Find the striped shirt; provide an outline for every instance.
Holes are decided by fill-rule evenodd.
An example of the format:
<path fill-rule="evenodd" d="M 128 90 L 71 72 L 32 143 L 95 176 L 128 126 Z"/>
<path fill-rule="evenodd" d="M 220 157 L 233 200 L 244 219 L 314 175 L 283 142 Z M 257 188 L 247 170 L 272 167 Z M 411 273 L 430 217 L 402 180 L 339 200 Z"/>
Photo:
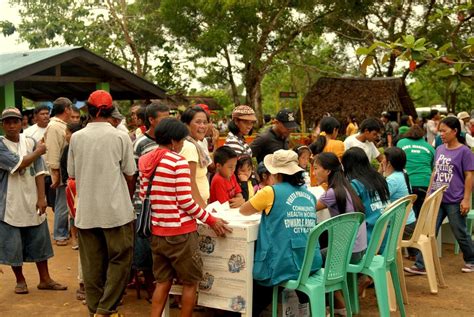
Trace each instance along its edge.
<path fill-rule="evenodd" d="M 152 234 L 159 236 L 172 236 L 184 234 L 196 231 L 197 227 L 196 218 L 209 225 L 213 225 L 216 219 L 193 201 L 191 194 L 190 171 L 188 162 L 181 156 L 173 152 L 168 151 L 163 157 L 159 163 L 154 175 L 152 186 L 150 191 Z M 140 198 L 143 200 L 145 196 L 149 180 L 140 168 Z M 139 160 L 148 158 L 147 154 Z"/>
<path fill-rule="evenodd" d="M 244 138 L 239 136 L 234 135 L 231 131 L 228 134 L 224 145 L 227 146 L 231 147 L 237 154 L 239 156 L 248 155 L 246 156 L 252 157 L 252 151 L 250 147 L 246 142 Z"/>

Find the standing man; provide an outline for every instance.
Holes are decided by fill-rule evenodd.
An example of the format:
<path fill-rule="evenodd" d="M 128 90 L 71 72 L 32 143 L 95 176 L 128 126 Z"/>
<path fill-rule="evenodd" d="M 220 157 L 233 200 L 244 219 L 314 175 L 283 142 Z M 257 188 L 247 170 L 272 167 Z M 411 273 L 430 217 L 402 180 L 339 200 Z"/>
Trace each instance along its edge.
<path fill-rule="evenodd" d="M 35 124 L 31 126 L 24 130 L 24 134 L 34 139 L 38 142 L 43 139 L 44 135 L 50 119 L 50 114 L 49 107 L 45 105 L 38 105 L 34 110 Z"/>
<path fill-rule="evenodd" d="M 89 116 L 89 122 L 86 127 L 72 135 L 69 146 L 68 171 L 70 177 L 75 178 L 78 198 L 75 222 L 78 231 L 80 256 L 86 293 L 86 300 L 90 314 L 97 316 L 106 316 L 116 313 L 118 305 L 128 281 L 133 255 L 133 238 L 134 234 L 132 222 L 135 218 L 129 190 L 132 186 L 136 168 L 131 140 L 127 134 L 113 127 L 109 122 L 112 113 L 114 109 L 111 95 L 103 90 L 97 90 L 90 95 L 86 104 Z"/>
<path fill-rule="evenodd" d="M 54 207 L 54 231 L 53 236 L 57 246 L 66 246 L 68 243 L 69 232 L 68 225 L 68 210 L 66 200 L 66 185 L 62 183 L 60 175 L 60 161 L 61 155 L 66 145 L 66 130 L 72 111 L 72 103 L 68 98 L 60 97 L 53 102 L 53 107 L 52 111 L 54 116 L 50 121 L 44 135 L 45 143 L 47 148 L 46 157 L 46 163 L 50 171 L 51 179 L 51 188 L 56 190 L 56 195 Z"/>
<path fill-rule="evenodd" d="M 398 125 L 396 122 L 390 121 L 391 117 L 389 113 L 384 111 L 382 114 L 380 121 L 381 120 L 384 126 L 384 130 L 381 137 L 381 144 L 379 144 L 385 148 L 390 147 L 394 146 L 393 145 L 393 139 L 394 141 L 397 135 Z"/>
<path fill-rule="evenodd" d="M 3 111 L 0 119 L 6 137 L 0 137 L 0 188 L 2 195 L 0 195 L 0 264 L 10 265 L 16 277 L 16 286 L 14 290 L 15 294 L 28 294 L 28 289 L 22 269 L 23 262 L 35 262 L 38 270 L 40 280 L 37 289 L 64 290 L 68 288 L 51 279 L 49 274 L 47 260 L 53 256 L 53 251 L 45 211 L 47 206 L 44 188 L 44 174 L 46 170 L 41 156 L 47 150 L 43 143 L 37 143 L 33 138 L 20 134 L 22 127 L 22 117 L 20 111 L 15 108 L 8 108 Z"/>
<path fill-rule="evenodd" d="M 295 120 L 295 114 L 287 108 L 280 110 L 276 116 L 272 127 L 265 132 L 257 136 L 255 140 L 250 144 L 253 156 L 256 157 L 258 163 L 262 162 L 264 158 L 267 154 L 272 154 L 276 151 L 281 149 L 288 150 L 289 146 L 289 135 L 296 130 L 298 126 Z"/>
<path fill-rule="evenodd" d="M 344 146 L 346 151 L 353 147 L 358 147 L 362 149 L 366 154 L 370 163 L 373 159 L 377 159 L 380 163 L 382 161 L 383 157 L 377 148 L 374 143 L 378 138 L 380 133 L 381 127 L 380 121 L 376 118 L 372 118 L 368 118 L 363 121 L 362 122 L 359 128 L 359 133 L 352 135 L 348 137 L 344 140 Z"/>

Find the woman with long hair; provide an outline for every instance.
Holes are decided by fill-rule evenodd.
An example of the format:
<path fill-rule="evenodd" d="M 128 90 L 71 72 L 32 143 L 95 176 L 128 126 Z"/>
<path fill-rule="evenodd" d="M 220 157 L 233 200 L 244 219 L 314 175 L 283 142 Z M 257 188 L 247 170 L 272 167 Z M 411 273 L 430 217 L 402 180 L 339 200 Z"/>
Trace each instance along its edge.
<path fill-rule="evenodd" d="M 313 155 L 313 156 L 324 152 L 329 152 L 334 153 L 341 161 L 345 148 L 344 144 L 341 140 L 336 140 L 340 128 L 340 124 L 337 119 L 333 117 L 328 116 L 323 118 L 320 122 L 320 133 L 316 139 L 309 147 Z M 311 186 L 316 186 L 316 180 L 314 177 L 312 169 L 310 172 L 311 176 Z"/>
<path fill-rule="evenodd" d="M 348 124 L 346 128 L 346 136 L 349 136 L 357 133 L 358 131 L 358 124 L 355 116 L 347 116 L 347 122 Z"/>
<path fill-rule="evenodd" d="M 328 184 L 328 190 L 318 199 L 317 206 L 317 210 L 328 209 L 332 218 L 333 217 L 348 212 L 364 212 L 364 207 L 360 199 L 345 176 L 340 161 L 334 153 L 320 153 L 314 159 L 314 172 L 318 185 L 325 183 Z M 367 247 L 367 230 L 365 222 L 360 226 L 352 252 L 350 263 L 358 263 L 362 258 Z M 341 292 L 337 291 L 335 294 L 335 311 L 342 314 L 345 313 L 345 304 Z M 326 249 L 321 249 L 323 256 L 325 256 Z"/>
<path fill-rule="evenodd" d="M 207 201 L 210 195 L 210 187 L 207 175 L 207 168 L 212 162 L 207 150 L 198 143 L 205 138 L 207 132 L 209 119 L 205 110 L 200 107 L 193 107 L 185 110 L 181 117 L 181 121 L 186 124 L 189 131 L 189 135 L 185 139 L 181 152 L 179 154 L 184 157 L 188 161 L 191 174 L 191 190 L 193 199 L 203 208 L 207 205 Z"/>
<path fill-rule="evenodd" d="M 255 196 L 241 206 L 240 211 L 244 216 L 256 213 L 262 213 L 256 244 L 253 272 L 254 284 L 254 295 L 252 316 L 259 316 L 261 311 L 271 303 L 273 286 L 277 285 L 284 281 L 297 278 L 299 274 L 304 255 L 309 231 L 315 227 L 317 222 L 315 210 L 316 206 L 316 199 L 306 188 L 303 176 L 303 169 L 298 166 L 298 156 L 293 150 L 279 150 L 272 154 L 265 155 L 264 165 L 273 176 L 276 184 L 265 187 L 257 192 Z M 315 253 L 311 272 L 315 272 L 321 268 L 322 260 L 318 244 Z"/>
<path fill-rule="evenodd" d="M 387 182 L 384 177 L 373 168 L 369 162 L 368 158 L 364 151 L 356 146 L 346 151 L 342 158 L 342 163 L 346 177 L 348 178 L 356 192 L 362 201 L 364 206 L 367 226 L 367 236 L 369 242 L 370 240 L 372 231 L 377 220 L 390 201 L 390 194 Z"/>
<path fill-rule="evenodd" d="M 455 237 L 463 253 L 463 257 L 465 264 L 461 271 L 467 273 L 474 272 L 474 245 L 466 225 L 466 216 L 471 208 L 472 176 L 474 169 L 474 155 L 466 144 L 466 140 L 461 134 L 461 128 L 459 120 L 455 117 L 448 117 L 440 121 L 439 130 L 443 144 L 436 149 L 435 160 L 435 166 L 432 174 L 429 193 L 430 193 L 445 185 L 449 186 L 443 196 L 437 220 L 436 231 L 437 233 L 443 222 L 444 218 L 448 217 L 450 226 Z M 415 264 L 411 267 L 404 267 L 405 271 L 416 274 L 426 274 L 421 253 L 418 253 Z"/>

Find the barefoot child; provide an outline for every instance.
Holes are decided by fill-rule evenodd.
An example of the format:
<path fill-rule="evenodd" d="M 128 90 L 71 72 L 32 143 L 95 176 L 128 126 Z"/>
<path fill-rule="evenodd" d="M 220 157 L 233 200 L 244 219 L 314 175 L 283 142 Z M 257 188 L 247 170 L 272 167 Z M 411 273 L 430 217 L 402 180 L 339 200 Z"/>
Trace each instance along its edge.
<path fill-rule="evenodd" d="M 217 149 L 214 154 L 214 163 L 216 167 L 216 173 L 211 182 L 209 202 L 219 201 L 221 203 L 229 202 L 231 208 L 236 208 L 241 206 L 244 202 L 241 189 L 234 173 L 237 163 L 237 155 L 233 149 L 227 146 L 222 146 Z"/>

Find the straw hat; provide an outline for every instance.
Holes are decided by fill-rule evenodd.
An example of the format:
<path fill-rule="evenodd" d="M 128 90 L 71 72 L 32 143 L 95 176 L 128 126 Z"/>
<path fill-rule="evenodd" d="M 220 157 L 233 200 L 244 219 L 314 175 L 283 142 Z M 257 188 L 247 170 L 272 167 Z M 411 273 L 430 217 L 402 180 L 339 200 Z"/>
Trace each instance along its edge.
<path fill-rule="evenodd" d="M 264 160 L 264 164 L 268 171 L 272 174 L 277 174 L 279 173 L 283 174 L 292 175 L 303 170 L 298 164 L 298 155 L 292 150 L 278 150 L 273 154 L 269 154 L 265 156 Z"/>

